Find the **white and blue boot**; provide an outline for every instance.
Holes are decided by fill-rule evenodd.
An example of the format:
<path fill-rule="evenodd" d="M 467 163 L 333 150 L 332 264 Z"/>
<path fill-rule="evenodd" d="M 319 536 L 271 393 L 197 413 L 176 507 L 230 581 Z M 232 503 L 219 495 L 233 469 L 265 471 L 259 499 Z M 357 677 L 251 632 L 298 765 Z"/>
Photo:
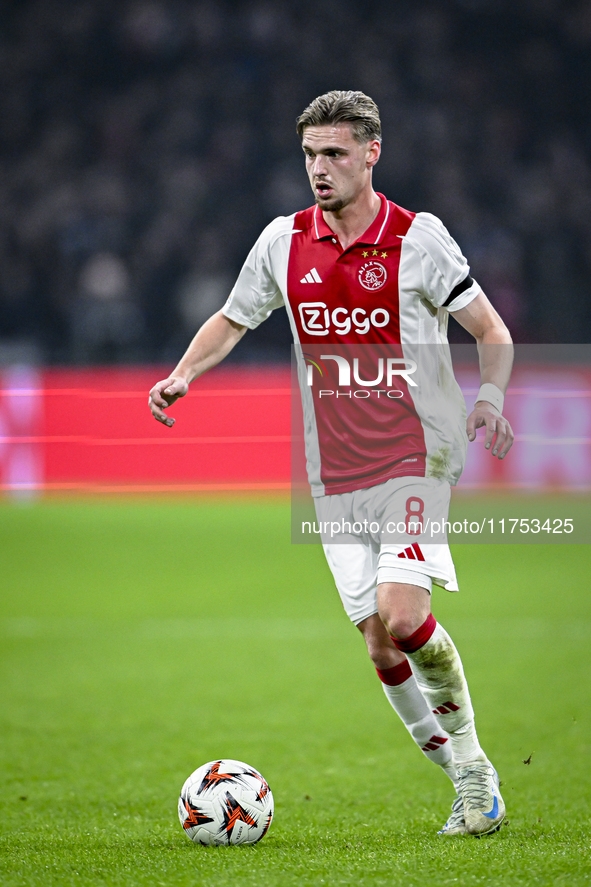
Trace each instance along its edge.
<path fill-rule="evenodd" d="M 499 788 L 499 777 L 494 767 L 488 762 L 484 764 L 476 763 L 461 769 L 458 774 L 458 795 L 452 805 L 452 813 L 438 834 L 447 836 L 462 835 L 480 836 L 496 832 L 500 827 L 505 817 L 505 806 Z"/>

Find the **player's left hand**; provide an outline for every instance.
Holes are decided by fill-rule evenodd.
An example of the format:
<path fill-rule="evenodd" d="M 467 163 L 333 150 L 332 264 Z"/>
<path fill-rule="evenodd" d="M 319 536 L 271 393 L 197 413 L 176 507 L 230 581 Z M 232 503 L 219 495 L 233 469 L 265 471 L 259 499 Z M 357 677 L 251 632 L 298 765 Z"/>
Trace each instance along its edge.
<path fill-rule="evenodd" d="M 476 430 L 481 427 L 486 427 L 485 444 L 486 449 L 492 449 L 492 455 L 498 457 L 501 461 L 506 456 L 514 441 L 514 434 L 508 421 L 496 408 L 486 401 L 478 401 L 467 420 L 467 433 L 469 441 L 474 441 L 476 437 Z"/>

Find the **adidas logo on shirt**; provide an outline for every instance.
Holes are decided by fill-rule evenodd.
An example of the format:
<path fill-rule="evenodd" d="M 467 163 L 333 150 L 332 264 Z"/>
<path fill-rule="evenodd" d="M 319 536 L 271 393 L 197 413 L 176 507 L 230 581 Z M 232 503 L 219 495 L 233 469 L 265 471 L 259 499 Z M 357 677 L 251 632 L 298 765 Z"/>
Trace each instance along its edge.
<path fill-rule="evenodd" d="M 316 268 L 314 267 L 299 281 L 302 283 L 321 283 L 323 282 Z"/>

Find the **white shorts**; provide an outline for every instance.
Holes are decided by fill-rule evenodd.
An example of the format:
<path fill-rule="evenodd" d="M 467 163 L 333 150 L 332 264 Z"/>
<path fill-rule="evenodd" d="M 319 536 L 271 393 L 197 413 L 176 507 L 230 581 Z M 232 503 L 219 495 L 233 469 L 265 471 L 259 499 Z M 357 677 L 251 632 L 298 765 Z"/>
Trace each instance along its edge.
<path fill-rule="evenodd" d="M 347 615 L 356 625 L 377 612 L 377 585 L 388 582 L 418 585 L 430 592 L 434 583 L 450 591 L 458 591 L 455 569 L 447 542 L 430 542 L 429 527 L 433 521 L 448 520 L 450 486 L 448 482 L 430 478 L 395 478 L 377 486 L 348 493 L 315 498 L 315 503 L 318 520 L 323 526 L 322 538 L 325 554 Z"/>

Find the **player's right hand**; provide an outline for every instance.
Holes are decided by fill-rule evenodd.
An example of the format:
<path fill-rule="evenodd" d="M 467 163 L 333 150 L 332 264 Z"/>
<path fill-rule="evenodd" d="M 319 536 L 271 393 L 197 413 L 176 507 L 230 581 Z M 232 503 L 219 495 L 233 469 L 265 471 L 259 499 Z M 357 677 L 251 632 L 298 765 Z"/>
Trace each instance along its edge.
<path fill-rule="evenodd" d="M 183 378 L 174 376 L 158 382 L 150 391 L 148 405 L 155 419 L 168 427 L 172 427 L 175 423 L 175 419 L 166 415 L 164 411 L 181 397 L 186 395 L 189 387 L 187 381 Z"/>

